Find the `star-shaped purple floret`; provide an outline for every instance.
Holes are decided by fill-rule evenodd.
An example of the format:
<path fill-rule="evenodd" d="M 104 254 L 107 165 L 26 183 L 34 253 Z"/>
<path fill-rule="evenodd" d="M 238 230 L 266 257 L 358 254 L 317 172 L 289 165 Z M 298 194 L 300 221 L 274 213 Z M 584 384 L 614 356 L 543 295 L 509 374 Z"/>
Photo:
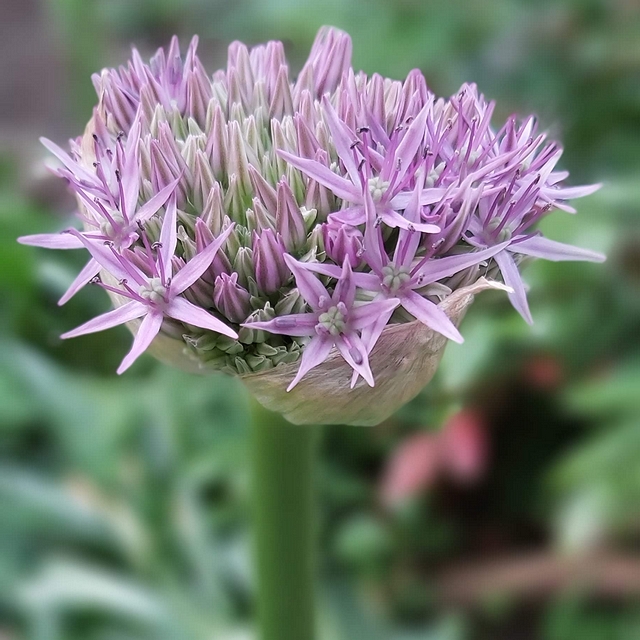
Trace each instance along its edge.
<path fill-rule="evenodd" d="M 160 330 L 164 316 L 237 339 L 236 332 L 202 308 L 191 303 L 180 295 L 196 282 L 209 267 L 216 253 L 225 242 L 233 228 L 233 224 L 173 276 L 172 269 L 172 259 L 176 250 L 177 236 L 177 218 L 175 196 L 169 202 L 163 223 L 159 242 L 150 247 L 145 234 L 142 235 L 148 259 L 146 273 L 134 263 L 128 251 L 119 252 L 110 242 L 92 240 L 74 229 L 69 231 L 91 254 L 100 267 L 119 280 L 119 288 L 100 283 L 105 289 L 131 300 L 120 307 L 101 315 L 62 335 L 61 338 L 70 338 L 107 329 L 136 319 L 143 318 L 130 351 L 125 357 L 117 371 L 121 375 L 147 349 Z M 152 255 L 154 248 L 157 255 Z"/>
<path fill-rule="evenodd" d="M 139 226 L 148 220 L 164 206 L 178 184 L 177 180 L 166 186 L 138 208 L 139 186 L 139 157 L 140 119 L 138 118 L 131 130 L 125 147 L 119 139 L 116 144 L 115 154 L 109 149 L 105 150 L 100 139 L 96 135 L 95 146 L 97 160 L 95 164 L 100 177 L 91 174 L 59 147 L 46 139 L 42 139 L 43 144 L 62 162 L 67 171 L 61 170 L 85 205 L 86 215 L 78 214 L 87 229 L 79 233 L 86 239 L 111 243 L 118 250 L 124 250 L 133 245 L 139 238 Z M 18 241 L 22 244 L 52 249 L 79 249 L 85 246 L 77 234 L 63 233 L 39 234 L 19 237 Z M 100 263 L 92 257 L 71 284 L 59 301 L 60 305 L 64 304 L 97 275 L 101 268 Z M 88 189 L 84 183 L 90 180 L 94 188 Z M 93 190 L 93 197 L 88 195 Z"/>
<path fill-rule="evenodd" d="M 430 259 L 426 256 L 419 260 L 415 257 L 420 245 L 421 235 L 418 231 L 400 230 L 393 257 L 389 258 L 384 248 L 381 231 L 375 220 L 375 212 L 370 197 L 365 203 L 368 218 L 365 230 L 363 258 L 371 268 L 371 272 L 358 272 L 353 274 L 354 283 L 363 290 L 376 292 L 379 299 L 395 299 L 408 312 L 428 327 L 459 343 L 464 342 L 461 334 L 445 313 L 438 306 L 421 295 L 417 290 L 481 263 L 501 251 L 507 244 L 498 245 L 485 250 L 451 256 L 439 259 Z M 404 214 L 410 222 L 420 217 L 420 196 L 424 177 L 420 175 Z M 310 263 L 307 268 L 323 275 L 337 277 L 339 271 L 335 266 L 318 263 Z M 367 348 L 371 349 L 380 335 L 364 335 Z"/>
<path fill-rule="evenodd" d="M 514 307 L 529 324 L 533 323 L 526 295 L 526 288 L 518 269 L 516 255 L 528 256 L 555 261 L 582 261 L 601 262 L 605 260 L 604 254 L 548 239 L 532 229 L 549 209 L 562 206 L 564 199 L 582 197 L 591 194 L 599 188 L 600 184 L 569 188 L 555 189 L 548 186 L 548 176 L 553 176 L 552 170 L 559 156 L 557 154 L 548 158 L 535 174 L 523 181 L 515 188 L 519 174 L 515 173 L 509 184 L 492 198 L 481 201 L 477 213 L 471 218 L 466 237 L 467 241 L 477 247 L 501 248 L 492 255 L 500 270 L 505 284 L 513 290 L 508 295 Z M 569 207 L 564 207 L 568 212 L 573 210 Z"/>
<path fill-rule="evenodd" d="M 326 96 L 322 102 L 327 123 L 338 155 L 346 170 L 346 176 L 340 176 L 318 161 L 304 158 L 279 150 L 279 156 L 311 178 L 329 189 L 349 206 L 331 215 L 338 221 L 355 226 L 366 221 L 365 202 L 369 196 L 374 203 L 377 217 L 390 227 L 406 229 L 411 227 L 423 232 L 435 233 L 441 230 L 437 225 L 416 221 L 410 222 L 397 211 L 404 209 L 408 201 L 407 186 L 413 176 L 412 167 L 424 139 L 426 120 L 430 105 L 425 105 L 406 128 L 395 130 L 383 157 L 370 146 L 372 140 L 366 137 L 367 131 L 360 129 L 363 139 L 339 118 Z M 426 189 L 421 192 L 422 204 L 436 202 L 442 195 L 444 189 Z"/>
<path fill-rule="evenodd" d="M 356 303 L 356 287 L 354 274 L 346 257 L 343 263 L 334 290 L 330 293 L 322 282 L 309 271 L 308 264 L 299 262 L 286 254 L 285 259 L 295 278 L 298 290 L 311 309 L 309 312 L 279 316 L 270 321 L 247 323 L 248 327 L 266 330 L 271 333 L 297 337 L 310 336 L 311 340 L 305 346 L 298 372 L 289 386 L 288 391 L 295 387 L 305 374 L 326 360 L 334 346 L 357 375 L 352 379 L 352 387 L 360 374 L 371 387 L 375 385 L 368 358 L 369 351 L 362 340 L 360 333 L 368 327 L 385 327 L 399 301 L 393 298 L 371 302 Z"/>

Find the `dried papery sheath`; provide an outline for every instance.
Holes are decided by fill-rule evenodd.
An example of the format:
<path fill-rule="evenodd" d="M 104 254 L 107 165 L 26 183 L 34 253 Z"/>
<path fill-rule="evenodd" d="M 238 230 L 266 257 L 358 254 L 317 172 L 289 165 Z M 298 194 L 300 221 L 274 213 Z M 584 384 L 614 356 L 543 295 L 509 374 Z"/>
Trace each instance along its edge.
<path fill-rule="evenodd" d="M 514 306 L 528 322 L 532 321 L 519 268 L 523 256 L 556 260 L 604 260 L 602 255 L 543 238 L 537 223 L 553 210 L 574 211 L 567 201 L 593 193 L 599 186 L 566 187 L 567 172 L 556 169 L 563 150 L 539 131 L 534 117 L 492 123 L 493 106 L 469 83 L 448 99 L 434 96 L 419 70 L 411 71 L 403 82 L 354 72 L 351 66 L 351 40 L 338 29 L 322 28 L 297 79 L 292 79 L 281 43 L 272 42 L 250 49 L 237 41 L 230 46 L 227 67 L 210 75 L 198 58 L 196 37 L 182 56 L 177 39 L 145 63 L 135 49 L 128 65 L 93 76 L 99 100 L 85 133 L 65 150 L 43 139 L 56 161 L 53 171 L 66 180 L 77 198 L 81 228 L 20 238 L 21 243 L 48 248 L 87 250 L 89 261 L 59 302 L 63 304 L 89 282 L 105 288 L 117 308 L 63 335 L 71 337 L 126 323 L 135 334 L 134 344 L 118 371 L 123 372 L 144 350 L 192 371 L 221 371 L 241 377 L 260 401 L 295 422 L 375 424 L 416 394 L 432 377 L 447 340 L 463 341 L 458 325 L 474 294 L 486 288 L 505 288 Z"/>

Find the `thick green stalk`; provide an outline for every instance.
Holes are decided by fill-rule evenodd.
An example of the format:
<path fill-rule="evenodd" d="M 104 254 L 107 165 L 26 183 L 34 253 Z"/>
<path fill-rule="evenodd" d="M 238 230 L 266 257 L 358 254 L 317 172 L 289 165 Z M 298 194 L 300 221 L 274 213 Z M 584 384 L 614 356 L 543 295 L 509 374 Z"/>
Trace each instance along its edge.
<path fill-rule="evenodd" d="M 313 467 L 319 433 L 318 427 L 294 426 L 278 414 L 270 412 L 253 401 L 252 417 L 254 533 L 257 558 L 258 600 L 258 615 L 261 640 L 313 640 L 315 636 L 314 603 L 314 554 L 315 530 L 313 490 L 314 486 Z"/>

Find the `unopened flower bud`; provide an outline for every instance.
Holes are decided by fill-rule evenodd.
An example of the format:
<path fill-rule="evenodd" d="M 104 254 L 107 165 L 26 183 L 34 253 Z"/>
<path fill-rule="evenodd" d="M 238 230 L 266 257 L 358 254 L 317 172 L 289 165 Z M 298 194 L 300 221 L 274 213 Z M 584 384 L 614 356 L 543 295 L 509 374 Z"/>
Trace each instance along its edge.
<path fill-rule="evenodd" d="M 270 338 L 271 334 L 261 329 L 253 328 L 250 325 L 255 322 L 268 322 L 276 317 L 275 310 L 267 303 L 263 309 L 259 309 L 250 314 L 244 324 L 239 331 L 239 341 L 244 344 L 261 343 L 265 342 Z"/>
<path fill-rule="evenodd" d="M 253 254 L 255 266 L 255 279 L 258 286 L 264 293 L 269 294 L 274 293 L 290 279 L 291 274 L 284 260 L 285 248 L 280 238 L 268 228 L 259 236 L 254 233 Z"/>
<path fill-rule="evenodd" d="M 247 247 L 240 247 L 233 262 L 233 271 L 237 274 L 239 283 L 245 288 L 249 289 L 251 280 L 255 280 L 254 265 L 254 251 Z"/>
<path fill-rule="evenodd" d="M 302 250 L 305 246 L 307 237 L 305 221 L 297 204 L 291 189 L 285 180 L 278 182 L 277 195 L 276 224 L 277 230 L 281 237 L 287 251 L 293 253 Z"/>
<path fill-rule="evenodd" d="M 250 300 L 250 294 L 246 289 L 238 284 L 238 275 L 236 272 L 229 275 L 223 273 L 215 279 L 213 298 L 216 308 L 233 323 L 242 323 L 247 317 L 251 311 Z"/>
<path fill-rule="evenodd" d="M 322 225 L 323 232 L 324 248 L 328 257 L 338 264 L 342 264 L 347 257 L 352 268 L 358 267 L 362 261 L 363 244 L 364 240 L 362 233 L 355 227 L 347 226 L 330 222 Z"/>
<path fill-rule="evenodd" d="M 280 316 L 298 313 L 302 313 L 307 306 L 305 301 L 300 294 L 297 288 L 294 288 L 275 304 L 276 315 Z"/>

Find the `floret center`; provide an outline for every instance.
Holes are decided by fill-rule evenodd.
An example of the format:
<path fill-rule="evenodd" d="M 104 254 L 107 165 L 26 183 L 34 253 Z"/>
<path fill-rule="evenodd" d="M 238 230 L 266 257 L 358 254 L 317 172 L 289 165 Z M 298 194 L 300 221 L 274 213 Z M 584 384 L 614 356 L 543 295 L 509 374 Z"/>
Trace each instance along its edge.
<path fill-rule="evenodd" d="M 336 336 L 344 332 L 346 328 L 346 306 L 342 303 L 338 303 L 338 305 L 331 306 L 324 312 L 319 315 L 316 330 L 319 334 L 328 333 L 333 336 Z"/>
<path fill-rule="evenodd" d="M 139 292 L 140 296 L 146 300 L 153 303 L 158 304 L 166 301 L 167 289 L 162 283 L 162 279 L 158 277 L 150 278 L 147 284 L 140 287 Z"/>
<path fill-rule="evenodd" d="M 382 268 L 382 276 L 383 274 L 382 285 L 391 293 L 395 293 L 411 280 L 411 275 L 409 269 L 403 266 L 396 266 L 391 264 Z"/>

